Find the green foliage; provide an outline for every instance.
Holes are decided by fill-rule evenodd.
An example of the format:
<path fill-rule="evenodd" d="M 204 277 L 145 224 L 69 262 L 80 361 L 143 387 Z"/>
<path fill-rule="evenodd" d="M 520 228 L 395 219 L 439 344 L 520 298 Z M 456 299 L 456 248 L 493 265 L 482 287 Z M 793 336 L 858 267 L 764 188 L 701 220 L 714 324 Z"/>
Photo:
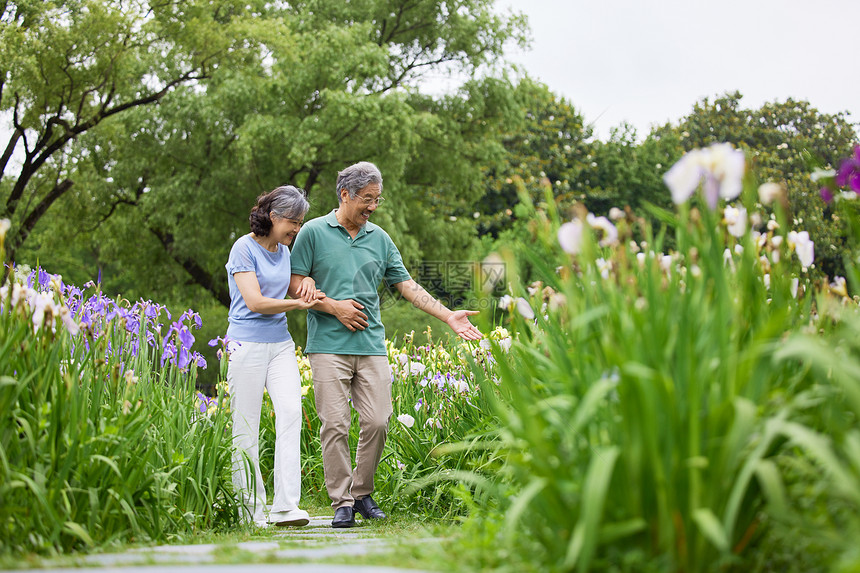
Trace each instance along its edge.
<path fill-rule="evenodd" d="M 675 250 L 663 256 L 664 240 L 644 218 L 629 215 L 618 222 L 619 246 L 602 248 L 589 232 L 574 257 L 558 249 L 559 216 L 551 189 L 546 189 L 547 211 L 535 210 L 524 191 L 518 209 L 534 238 L 517 252 L 543 284 L 528 295 L 510 251 L 505 251 L 518 311 L 511 317 L 512 338 L 504 328 L 494 328 L 480 345 L 439 343 L 428 328 L 422 342 L 408 336 L 389 346 L 395 412 L 376 484 L 377 499 L 391 512 L 465 519 L 458 546 L 471 552 L 457 563 L 462 569 L 557 570 L 758 570 L 815 565 L 815 558 L 848 571 L 858 563 L 852 544 L 859 530 L 860 438 L 856 424 L 860 413 L 860 322 L 855 303 L 837 288 L 828 291 L 803 278 L 795 294 L 792 278 L 798 269 L 786 233 L 790 227 L 782 205 L 775 206 L 776 231 L 758 242 L 749 234 L 735 239 L 718 213 L 683 206 L 674 214 L 650 206 L 653 217 L 673 226 Z M 193 370 L 159 369 L 161 341 L 124 364 L 106 351 L 129 344 L 125 324 L 118 320 L 103 337 L 74 338 L 45 326 L 38 330 L 7 287 L 0 316 L 0 406 L 7 416 L 0 426 L 4 470 L 0 487 L 8 501 L 4 551 L 63 550 L 127 539 L 162 540 L 174 534 L 235 524 L 236 509 L 229 484 L 229 411 L 214 405 L 204 414 L 198 409 Z M 325 504 L 324 480 L 309 364 L 299 356 L 303 387 L 303 495 L 317 505 Z M 271 404 L 264 402 L 260 448 L 262 471 L 271 485 L 274 432 Z M 34 517 L 27 529 L 15 526 L 11 512 Z M 751 211 L 756 210 L 754 187 L 741 196 Z M 354 413 L 350 444 L 357 442 L 357 418 Z M 634 235 L 645 236 L 648 248 L 630 242 Z"/>
<path fill-rule="evenodd" d="M 63 2 L 4 2 L 0 14 L 0 109 L 9 119 L 9 139 L 0 162 L 4 178 L 0 192 L 3 203 L 1 216 L 11 219 L 13 227 L 7 248 L 13 254 L 57 201 L 74 190 L 79 163 L 89 160 L 87 152 L 75 141 L 108 120 L 159 101 L 175 88 L 203 80 L 219 65 L 229 63 L 243 37 L 243 19 L 251 18 L 257 6 L 232 1 L 167 3 L 71 0 Z M 12 158 L 17 151 L 21 166 L 16 170 Z"/>
<path fill-rule="evenodd" d="M 494 546 L 514 547 L 526 563 L 510 562 L 511 570 L 540 563 L 539 570 L 746 570 L 751 563 L 768 561 L 761 551 L 775 551 L 767 524 L 786 518 L 789 501 L 779 465 L 786 459 L 810 459 L 826 473 L 800 480 L 817 486 L 838 518 L 821 533 L 832 550 L 847 551 L 856 532 L 858 468 L 851 453 L 856 439 L 856 370 L 855 341 L 856 304 L 847 299 L 845 313 L 826 291 L 818 297 L 810 282 L 795 299 L 791 279 L 795 268 L 784 240 L 770 268 L 759 263 L 760 250 L 748 234 L 738 241 L 743 250 L 726 261 L 724 251 L 735 244 L 716 214 L 683 206 L 677 216 L 652 210 L 664 220 L 675 221 L 676 253 L 661 255 L 662 242 L 641 218 L 634 221 L 650 246 L 642 253 L 625 242 L 635 229 L 620 228 L 620 246 L 604 250 L 588 232 L 579 253 L 572 257 L 558 249 L 556 215 L 536 221 L 538 243 L 522 249 L 536 275 L 550 288 L 527 295 L 521 283 L 514 282 L 515 294 L 523 296 L 512 318 L 516 341 L 508 355 L 496 348 L 501 395 L 494 408 L 501 421 L 498 443 L 502 444 L 506 470 L 492 490 L 507 518 L 506 528 L 493 541 Z M 789 519 L 824 525 L 816 514 L 794 512 Z M 805 333 L 814 315 L 814 334 Z M 496 388 L 488 378 L 482 387 Z"/>
<path fill-rule="evenodd" d="M 382 321 L 385 327 L 387 339 L 398 345 L 403 344 L 407 339 L 419 346 L 426 344 L 430 342 L 428 335 L 431 331 L 432 327 L 440 324 L 438 320 L 417 309 L 404 300 L 401 299 L 382 309 Z"/>
<path fill-rule="evenodd" d="M 523 19 L 498 17 L 490 0 L 239 2 L 229 0 L 168 3 L 69 0 L 0 3 L 0 112 L 12 128 L 2 156 L 0 217 L 12 219 L 8 245 L 19 262 L 42 262 L 79 284 L 103 272 L 105 290 L 201 309 L 206 329 L 197 346 L 224 331 L 226 294 L 223 265 L 232 242 L 247 230 L 247 210 L 257 195 L 287 181 L 309 190 L 313 217 L 334 209 L 336 171 L 357 160 L 372 160 L 383 169 L 387 202 L 374 216 L 396 241 L 414 275 L 425 261 L 466 261 L 496 249 L 505 257 L 512 288 L 525 297 L 525 285 L 541 280 L 531 300 L 535 320 L 513 319 L 520 338 L 509 355 L 495 344 L 495 362 L 435 344 L 429 331 L 390 351 L 395 377 L 395 415 L 412 415 L 415 426 L 394 422 L 377 485 L 383 503 L 400 512 L 474 513 L 464 529 L 474 568 L 662 570 L 794 566 L 841 555 L 838 566 L 848 570 L 858 562 L 847 541 L 856 536 L 860 464 L 857 321 L 809 282 L 794 299 L 790 279 L 796 269 L 786 240 L 767 271 L 758 265 L 760 249 L 750 238 L 731 239 L 711 212 L 671 212 L 661 176 L 683 153 L 718 141 L 744 148 L 751 170 L 743 200 L 750 212 L 756 211 L 755 182 L 776 181 L 789 192 L 776 214 L 783 237 L 790 228 L 808 229 L 817 247 L 812 277 L 845 275 L 857 290 L 856 209 L 846 203 L 823 206 L 808 166 L 829 167 L 848 154 L 858 134 L 843 114 L 827 115 L 794 100 L 744 110 L 739 93 L 703 100 L 679 124 L 657 127 L 642 141 L 625 125 L 597 142 L 573 106 L 534 81 L 478 76 L 479 67 L 498 65 L 504 42 L 522 40 Z M 218 380 L 214 367 L 199 381 L 192 372 L 155 368 L 157 355 L 137 359 L 134 384 L 125 384 L 118 361 L 103 360 L 104 340 L 86 349 L 61 332 L 33 331 L 29 317 L 0 312 L 0 391 L 4 551 L 62 550 L 124 539 L 151 539 L 234 523 L 225 414 L 197 415 L 193 385 Z M 623 247 L 611 252 L 589 244 L 574 260 L 558 251 L 554 231 L 583 208 L 604 215 L 613 207 L 631 207 L 623 219 Z M 318 432 L 307 368 L 303 449 L 305 488 L 314 501 L 325 502 Z M 432 99 L 416 89 L 423 75 L 446 66 L 471 77 L 456 94 Z M 389 334 L 425 331 L 426 321 L 401 303 L 385 311 Z M 263 415 L 262 469 L 270 477 L 273 430 Z M 444 391 L 432 381 L 437 373 L 467 382 L 468 391 Z M 468 293 L 442 284 L 435 294 L 459 301 Z M 303 339 L 303 313 L 289 320 L 297 342 Z M 480 392 L 463 370 L 464 360 L 475 362 Z M 120 346 L 127 334 L 115 327 L 108 339 Z M 723 249 L 743 246 L 726 267 Z"/>
<path fill-rule="evenodd" d="M 644 203 L 649 202 L 664 207 L 670 207 L 670 202 L 661 176 L 680 156 L 677 145 L 668 134 L 659 138 L 649 137 L 638 143 L 636 132 L 627 125 L 613 130 L 607 142 L 595 141 L 588 152 L 589 168 L 583 175 L 585 191 L 581 199 L 590 212 L 606 215 L 612 207 L 623 209 L 628 207 L 641 214 Z"/>
<path fill-rule="evenodd" d="M 504 135 L 505 158 L 503 162 L 487 164 L 486 191 L 477 206 L 480 217 L 477 222 L 479 233 L 496 237 L 501 233 L 527 223 L 515 210 L 520 200 L 519 194 L 525 192 L 533 203 L 539 204 L 545 200 L 545 189 L 548 185 L 556 202 L 564 208 L 583 196 L 589 188 L 590 181 L 585 178 L 586 162 L 590 158 L 588 141 L 591 136 L 591 129 L 585 126 L 583 118 L 570 103 L 550 92 L 546 86 L 526 78 L 517 85 L 513 94 L 518 104 L 515 113 L 516 123 L 510 125 Z"/>
<path fill-rule="evenodd" d="M 717 142 L 732 142 L 745 151 L 752 181 L 778 183 L 787 190 L 788 224 L 809 231 L 816 246 L 815 275 L 845 276 L 844 258 L 856 259 L 844 218 L 819 200 L 818 188 L 809 176 L 811 168 L 836 166 L 839 159 L 848 155 L 857 137 L 855 127 L 844 114 L 821 114 L 807 102 L 766 103 L 759 109 L 744 109 L 738 93 L 696 103 L 692 112 L 677 123 L 656 127 L 642 140 L 630 126 L 623 125 L 613 130 L 607 141 L 592 140 L 587 128 L 564 100 L 524 82 L 517 89 L 525 116 L 506 135 L 506 166 L 497 171 L 488 169 L 488 189 L 482 201 L 483 212 L 478 222 L 479 233 L 492 235 L 481 237 L 480 254 L 536 241 L 536 231 L 530 208 L 518 197 L 523 194 L 538 208 L 559 211 L 563 217 L 575 217 L 575 205 L 580 204 L 596 215 L 607 215 L 612 208 L 629 209 L 637 216 L 645 216 L 656 229 L 663 223 L 646 208 L 652 204 L 667 210 L 673 206 L 661 177 L 685 152 Z M 525 257 L 515 257 L 526 282 L 541 279 L 532 275 Z M 667 236 L 665 247 L 674 247 L 674 236 Z M 633 238 L 642 241 L 645 237 L 640 234 Z"/>
<path fill-rule="evenodd" d="M 120 10 L 115 2 L 90 2 L 112 25 L 74 11 L 71 1 L 31 7 L 42 19 L 67 9 L 82 19 L 53 19 L 48 28 L 25 27 L 16 2 L 4 12 L 4 33 L 43 43 L 40 34 L 58 33 L 72 46 L 123 62 L 138 61 L 139 73 L 114 76 L 115 68 L 87 68 L 91 83 L 100 78 L 115 83 L 117 113 L 97 115 L 103 105 L 80 108 L 99 120 L 90 126 L 83 114 L 78 121 L 88 129 L 64 134 L 50 161 L 35 170 L 27 181 L 5 162 L 0 197 L 10 204 L 37 204 L 49 191 L 49 181 L 66 180 L 75 183 L 40 213 L 24 243 L 14 247 L 17 263 L 40 263 L 78 284 L 101 277 L 104 290 L 133 298 L 154 296 L 173 307 L 195 306 L 212 317 L 204 323 L 212 338 L 224 331 L 228 299 L 223 266 L 233 240 L 248 231 L 247 214 L 256 196 L 286 182 L 302 185 L 310 194 L 311 217 L 325 214 L 337 205 L 333 186 L 338 170 L 357 160 L 372 159 L 383 169 L 388 201 L 375 220 L 393 236 L 413 273 L 423 261 L 463 261 L 473 245 L 475 232 L 471 217 L 481 184 L 482 165 L 499 157 L 500 147 L 492 134 L 508 121 L 514 106 L 508 82 L 492 79 L 468 81 L 460 93 L 433 100 L 414 89 L 423 75 L 442 65 L 470 74 L 479 64 L 493 63 L 505 41 L 521 37 L 522 20 L 495 15 L 486 0 L 472 0 L 455 11 L 447 1 L 417 2 L 326 2 L 275 4 L 190 3 L 158 9 L 158 18 L 145 16 L 147 2 L 139 5 L 141 12 Z M 10 77 L 1 93 L 3 107 L 40 110 L 77 109 L 59 62 L 43 61 L 47 53 L 31 53 L 29 67 L 49 66 L 58 75 L 50 86 L 8 64 Z M 190 80 L 176 82 L 152 105 L 126 105 L 129 94 L 143 93 L 150 75 L 169 83 L 169 74 L 183 61 Z M 35 94 L 46 89 L 66 103 L 14 100 L 19 84 Z M 114 37 L 101 48 L 87 39 L 89 27 Z M 11 215 L 13 244 L 26 217 L 20 209 Z M 22 125 L 34 154 L 33 138 L 48 125 Z M 139 31 L 140 37 L 123 47 L 121 25 Z M 291 316 L 291 327 L 301 341 L 304 325 Z M 195 349 L 214 362 L 214 353 L 199 341 Z M 216 383 L 209 372 L 201 373 L 204 387 Z M 75 89 L 88 89 L 83 77 L 75 77 Z M 164 46 L 165 53 L 146 49 L 150 45 Z M 13 199 L 20 184 L 23 194 L 19 203 Z M 469 214 L 450 221 L 451 212 Z M 17 50 L 11 40 L 3 49 Z"/>

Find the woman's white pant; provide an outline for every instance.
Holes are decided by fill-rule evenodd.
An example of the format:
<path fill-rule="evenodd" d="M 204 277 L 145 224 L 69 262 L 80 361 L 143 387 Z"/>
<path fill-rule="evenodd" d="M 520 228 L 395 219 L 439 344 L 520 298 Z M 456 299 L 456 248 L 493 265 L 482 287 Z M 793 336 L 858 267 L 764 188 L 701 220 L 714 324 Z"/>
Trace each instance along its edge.
<path fill-rule="evenodd" d="M 247 513 L 243 518 L 258 523 L 265 522 L 266 492 L 259 465 L 259 429 L 264 389 L 268 391 L 274 409 L 276 434 L 274 464 L 274 497 L 271 511 L 276 512 L 297 509 L 300 497 L 301 480 L 300 446 L 301 414 L 301 400 L 300 377 L 296 359 L 294 341 L 276 343 L 263 343 L 230 341 L 227 377 L 233 421 L 234 452 L 233 457 L 233 481 L 235 489 L 244 502 Z"/>

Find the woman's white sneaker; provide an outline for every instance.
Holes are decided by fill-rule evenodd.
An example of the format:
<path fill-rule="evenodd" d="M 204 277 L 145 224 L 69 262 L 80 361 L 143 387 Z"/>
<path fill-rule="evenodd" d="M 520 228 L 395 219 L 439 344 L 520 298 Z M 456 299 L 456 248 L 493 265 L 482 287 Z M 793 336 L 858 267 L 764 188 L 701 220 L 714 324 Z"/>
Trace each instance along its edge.
<path fill-rule="evenodd" d="M 305 511 L 297 508 L 292 510 L 275 512 L 270 512 L 268 522 L 277 526 L 303 526 L 309 524 L 309 514 Z"/>

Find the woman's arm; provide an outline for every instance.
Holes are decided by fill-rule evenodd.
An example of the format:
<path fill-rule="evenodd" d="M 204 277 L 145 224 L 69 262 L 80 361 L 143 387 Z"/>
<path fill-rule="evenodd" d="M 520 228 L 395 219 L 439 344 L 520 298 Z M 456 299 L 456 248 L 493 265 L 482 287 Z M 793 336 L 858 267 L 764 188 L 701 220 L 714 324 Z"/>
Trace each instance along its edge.
<path fill-rule="evenodd" d="M 255 273 L 250 271 L 233 273 L 234 279 L 248 309 L 259 314 L 277 314 L 294 310 L 312 308 L 318 303 L 319 299 L 308 301 L 302 298 L 296 299 L 276 299 L 263 296 Z"/>
<path fill-rule="evenodd" d="M 317 296 L 317 305 L 313 308 L 318 311 L 325 312 L 334 316 L 351 331 L 363 330 L 368 326 L 367 315 L 360 311 L 365 307 L 353 299 L 339 300 L 334 300 L 328 297 L 321 291 L 315 289 Z M 288 292 L 291 296 L 295 296 L 300 293 L 300 289 L 303 285 L 307 288 L 309 278 L 302 275 L 293 274 L 291 278 L 290 290 Z"/>

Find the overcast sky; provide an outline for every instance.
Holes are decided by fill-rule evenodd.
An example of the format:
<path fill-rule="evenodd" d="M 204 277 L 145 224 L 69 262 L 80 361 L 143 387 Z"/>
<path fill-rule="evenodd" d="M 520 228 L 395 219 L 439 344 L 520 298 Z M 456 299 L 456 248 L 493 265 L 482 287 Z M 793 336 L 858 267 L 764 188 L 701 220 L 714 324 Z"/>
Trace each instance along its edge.
<path fill-rule="evenodd" d="M 644 137 L 652 124 L 678 120 L 689 113 L 696 101 L 738 89 L 743 95 L 742 105 L 753 108 L 769 101 L 783 101 L 788 98 L 807 100 L 822 113 L 850 112 L 849 120 L 860 123 L 860 61 L 857 29 L 860 24 L 860 0 L 658 0 L 496 0 L 500 10 L 513 9 L 527 14 L 533 38 L 531 51 L 511 50 L 510 59 L 524 65 L 528 73 L 571 102 L 604 139 L 611 128 L 627 120 Z"/>

